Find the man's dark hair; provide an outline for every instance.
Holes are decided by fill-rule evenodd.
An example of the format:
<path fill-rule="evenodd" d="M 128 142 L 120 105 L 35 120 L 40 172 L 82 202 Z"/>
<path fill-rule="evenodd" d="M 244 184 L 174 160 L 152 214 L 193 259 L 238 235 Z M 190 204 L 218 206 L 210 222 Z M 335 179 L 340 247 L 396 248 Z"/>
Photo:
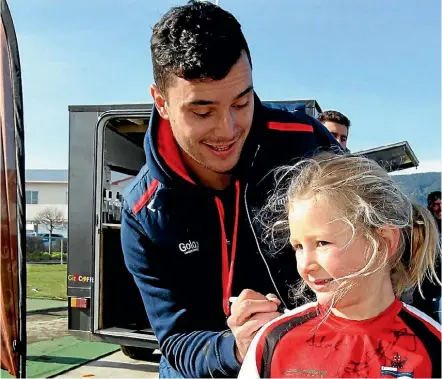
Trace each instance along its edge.
<path fill-rule="evenodd" d="M 239 60 L 242 50 L 246 52 L 251 66 L 252 64 L 249 48 L 239 23 L 233 15 L 212 3 L 208 2 L 190 1 L 187 5 L 174 7 L 167 12 L 154 27 L 151 42 L 151 51 L 153 67 L 154 80 L 159 89 L 165 96 L 165 91 L 170 83 L 171 74 L 187 80 L 200 79 L 220 80 L 226 77 L 231 68 Z"/>
<path fill-rule="evenodd" d="M 334 122 L 338 124 L 346 126 L 348 130 L 351 124 L 350 120 L 344 115 L 340 112 L 335 110 L 328 110 L 321 113 L 319 114 L 318 119 L 321 123 L 323 123 L 327 121 L 332 122 Z"/>
<path fill-rule="evenodd" d="M 441 200 L 441 191 L 434 191 L 430 193 L 427 198 L 427 203 L 429 207 L 433 202 L 437 200 Z"/>

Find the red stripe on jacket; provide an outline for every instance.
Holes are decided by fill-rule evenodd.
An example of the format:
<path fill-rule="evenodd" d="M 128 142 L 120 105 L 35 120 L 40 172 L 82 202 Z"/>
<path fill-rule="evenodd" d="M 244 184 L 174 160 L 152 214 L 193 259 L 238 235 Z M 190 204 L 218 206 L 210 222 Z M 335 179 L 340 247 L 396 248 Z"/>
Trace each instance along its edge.
<path fill-rule="evenodd" d="M 290 131 L 309 132 L 313 132 L 313 128 L 311 125 L 299 123 L 293 123 L 273 122 L 268 122 L 268 126 L 267 124 L 268 129 L 283 131 Z"/>
<path fill-rule="evenodd" d="M 158 138 L 157 142 L 158 146 L 158 150 L 167 165 L 176 173 L 184 179 L 191 183 L 195 184 L 193 180 L 191 179 L 183 162 L 181 154 L 172 132 L 171 126 L 169 121 L 160 117 L 159 119 L 158 132 Z"/>
<path fill-rule="evenodd" d="M 132 208 L 132 212 L 135 214 L 139 213 L 141 210 L 147 203 L 155 191 L 159 184 L 158 180 L 154 179 L 151 183 L 148 188 L 143 194 L 138 201 L 134 204 Z"/>

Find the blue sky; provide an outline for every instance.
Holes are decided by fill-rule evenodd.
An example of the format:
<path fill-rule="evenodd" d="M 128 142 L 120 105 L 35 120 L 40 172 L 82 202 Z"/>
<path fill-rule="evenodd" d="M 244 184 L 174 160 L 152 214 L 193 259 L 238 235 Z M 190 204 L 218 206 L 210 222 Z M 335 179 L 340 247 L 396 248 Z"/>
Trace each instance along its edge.
<path fill-rule="evenodd" d="M 323 109 L 339 109 L 353 121 L 348 144 L 352 152 L 405 140 L 409 142 L 424 168 L 441 168 L 441 9 L 439 0 L 285 0 L 219 0 L 220 5 L 234 14 L 242 25 L 250 46 L 254 65 L 254 82 L 257 93 L 264 100 L 316 99 Z M 68 105 L 81 104 L 145 103 L 152 102 L 148 89 L 152 79 L 149 45 L 152 26 L 170 6 L 186 3 L 179 0 L 8 0 L 18 37 L 23 78 L 27 168 L 68 168 Z"/>

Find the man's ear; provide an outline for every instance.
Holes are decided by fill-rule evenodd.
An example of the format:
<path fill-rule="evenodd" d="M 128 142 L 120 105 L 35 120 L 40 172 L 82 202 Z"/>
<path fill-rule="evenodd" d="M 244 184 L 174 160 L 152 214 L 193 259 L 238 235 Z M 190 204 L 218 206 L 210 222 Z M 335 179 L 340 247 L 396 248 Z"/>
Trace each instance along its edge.
<path fill-rule="evenodd" d="M 384 240 L 386 244 L 388 251 L 388 257 L 390 257 L 394 255 L 398 249 L 400 237 L 400 231 L 398 228 L 385 226 L 385 227 L 380 228 L 379 227 L 378 232 Z"/>
<path fill-rule="evenodd" d="M 150 91 L 154 101 L 154 104 L 161 117 L 164 119 L 169 120 L 169 117 L 166 108 L 166 100 L 164 96 L 161 93 L 156 84 L 152 84 L 150 87 Z"/>

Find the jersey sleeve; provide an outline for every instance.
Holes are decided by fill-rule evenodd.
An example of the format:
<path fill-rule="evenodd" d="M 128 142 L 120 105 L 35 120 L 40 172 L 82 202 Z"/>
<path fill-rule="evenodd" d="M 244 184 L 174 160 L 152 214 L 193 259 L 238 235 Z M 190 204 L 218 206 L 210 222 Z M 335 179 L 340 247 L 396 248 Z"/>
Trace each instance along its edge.
<path fill-rule="evenodd" d="M 262 366 L 271 365 L 271 361 L 269 361 L 265 355 L 264 348 L 267 342 L 267 338 L 272 331 L 273 330 L 280 325 L 285 323 L 290 320 L 297 317 L 301 314 L 310 311 L 316 307 L 317 303 L 309 303 L 292 310 L 270 321 L 260 329 L 253 339 L 244 359 L 238 378 L 243 379 L 251 378 L 252 379 L 260 378 L 263 371 L 270 371 Z"/>

